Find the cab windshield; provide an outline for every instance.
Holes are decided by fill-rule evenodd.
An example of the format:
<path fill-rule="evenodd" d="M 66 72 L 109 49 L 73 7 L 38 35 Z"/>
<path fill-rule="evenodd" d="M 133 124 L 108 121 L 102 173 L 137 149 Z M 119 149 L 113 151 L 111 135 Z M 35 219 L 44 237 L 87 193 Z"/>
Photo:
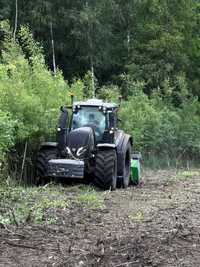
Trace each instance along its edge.
<path fill-rule="evenodd" d="M 106 118 L 104 113 L 96 107 L 81 107 L 79 110 L 74 113 L 73 113 L 71 129 L 75 129 L 86 126 L 93 128 L 95 132 L 95 134 L 97 141 L 101 139 L 106 127 Z"/>

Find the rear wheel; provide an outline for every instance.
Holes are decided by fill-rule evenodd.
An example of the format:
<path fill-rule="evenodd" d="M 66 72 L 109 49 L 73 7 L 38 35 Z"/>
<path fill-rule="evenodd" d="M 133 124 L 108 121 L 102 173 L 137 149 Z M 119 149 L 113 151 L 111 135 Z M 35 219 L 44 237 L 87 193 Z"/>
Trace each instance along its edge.
<path fill-rule="evenodd" d="M 128 187 L 130 183 L 131 167 L 131 146 L 130 141 L 126 146 L 125 153 L 124 153 L 122 161 L 123 161 L 123 167 L 121 171 L 120 176 L 117 181 L 117 187 L 119 188 L 124 187 L 122 188 L 126 188 Z"/>
<path fill-rule="evenodd" d="M 55 148 L 51 148 L 46 149 L 42 149 L 41 151 L 39 151 L 36 162 L 36 175 L 34 183 L 38 185 L 39 184 L 43 184 L 46 182 L 48 182 L 48 178 L 44 176 L 46 176 L 48 166 L 48 162 L 49 160 L 57 158 L 57 149 Z"/>
<path fill-rule="evenodd" d="M 103 150 L 99 150 L 96 156 L 95 170 L 94 175 L 95 173 L 94 183 L 95 185 L 104 190 L 108 190 L 109 189 L 113 190 L 116 189 L 117 175 L 117 160 L 116 151 L 113 149 L 107 149 Z"/>
<path fill-rule="evenodd" d="M 122 184 L 123 188 L 127 188 L 129 186 L 130 182 L 130 178 L 131 172 L 130 174 L 131 168 L 131 145 L 129 142 L 126 149 L 126 151 L 124 159 L 124 166 L 123 171 Z"/>

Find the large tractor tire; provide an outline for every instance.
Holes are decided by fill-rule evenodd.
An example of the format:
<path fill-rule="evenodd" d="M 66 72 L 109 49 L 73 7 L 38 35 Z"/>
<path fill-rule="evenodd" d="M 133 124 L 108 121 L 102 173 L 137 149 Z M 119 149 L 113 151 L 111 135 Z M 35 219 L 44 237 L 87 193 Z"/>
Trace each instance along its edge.
<path fill-rule="evenodd" d="M 106 150 L 101 150 L 97 152 L 96 159 L 94 175 L 95 176 L 94 180 L 94 184 L 98 187 L 104 190 L 110 190 L 108 189 L 114 190 L 116 189 L 117 177 L 117 158 L 116 151 L 113 149 L 104 149 Z"/>
<path fill-rule="evenodd" d="M 46 183 L 47 181 L 48 183 L 48 179 L 49 178 L 45 177 L 47 170 L 48 165 L 48 161 L 52 159 L 56 159 L 57 157 L 57 149 L 55 148 L 47 148 L 40 150 L 38 153 L 36 163 L 36 175 L 34 183 L 37 185 Z"/>
<path fill-rule="evenodd" d="M 131 145 L 129 141 L 124 151 L 125 151 L 123 158 L 123 167 L 121 176 L 117 181 L 117 187 L 119 188 L 124 187 L 122 188 L 126 188 L 128 187 L 130 183 L 131 169 Z"/>
<path fill-rule="evenodd" d="M 126 149 L 126 151 L 124 157 L 124 166 L 123 171 L 122 184 L 123 188 L 127 188 L 128 187 L 130 183 L 131 167 L 131 145 L 132 144 L 128 143 Z"/>

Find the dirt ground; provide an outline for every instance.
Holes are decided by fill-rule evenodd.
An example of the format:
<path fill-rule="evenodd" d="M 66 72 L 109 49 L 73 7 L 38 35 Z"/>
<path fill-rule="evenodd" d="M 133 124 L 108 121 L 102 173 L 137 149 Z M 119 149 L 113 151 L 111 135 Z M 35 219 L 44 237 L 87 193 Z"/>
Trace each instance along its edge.
<path fill-rule="evenodd" d="M 53 211 L 58 219 L 56 224 L 27 224 L 17 227 L 0 227 L 0 266 L 18 266 L 22 267 L 39 266 L 67 266 L 71 267 L 96 266 L 114 267 L 127 266 L 155 266 L 169 267 L 184 266 L 200 266 L 200 171 L 178 171 L 172 170 L 170 171 L 145 171 L 141 185 L 137 187 L 132 187 L 111 192 L 99 192 L 104 201 L 104 207 L 91 209 L 73 201 L 77 186 L 69 186 L 65 188 L 65 194 L 69 195 L 72 204 L 68 207 L 60 209 L 48 210 L 46 216 Z"/>

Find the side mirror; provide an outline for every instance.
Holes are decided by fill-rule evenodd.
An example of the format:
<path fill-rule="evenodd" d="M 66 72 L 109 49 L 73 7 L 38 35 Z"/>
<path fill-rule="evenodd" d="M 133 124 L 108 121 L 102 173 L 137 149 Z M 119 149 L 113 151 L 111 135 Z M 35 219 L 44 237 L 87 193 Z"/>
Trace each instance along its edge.
<path fill-rule="evenodd" d="M 62 106 L 60 108 L 61 113 L 62 112 L 68 112 L 66 107 Z"/>
<path fill-rule="evenodd" d="M 109 122 L 110 128 L 116 128 L 116 114 L 114 113 L 110 113 L 109 116 Z"/>
<path fill-rule="evenodd" d="M 66 107 L 61 106 L 60 110 L 61 112 L 58 123 L 58 128 L 62 128 L 60 129 L 66 128 L 66 126 L 68 119 L 68 111 Z"/>
<path fill-rule="evenodd" d="M 74 98 L 74 94 L 72 93 L 70 93 L 71 101 L 71 105 L 73 108 Z"/>
<path fill-rule="evenodd" d="M 121 106 L 122 100 L 122 96 L 120 95 L 118 99 L 119 101 L 119 108 Z"/>

